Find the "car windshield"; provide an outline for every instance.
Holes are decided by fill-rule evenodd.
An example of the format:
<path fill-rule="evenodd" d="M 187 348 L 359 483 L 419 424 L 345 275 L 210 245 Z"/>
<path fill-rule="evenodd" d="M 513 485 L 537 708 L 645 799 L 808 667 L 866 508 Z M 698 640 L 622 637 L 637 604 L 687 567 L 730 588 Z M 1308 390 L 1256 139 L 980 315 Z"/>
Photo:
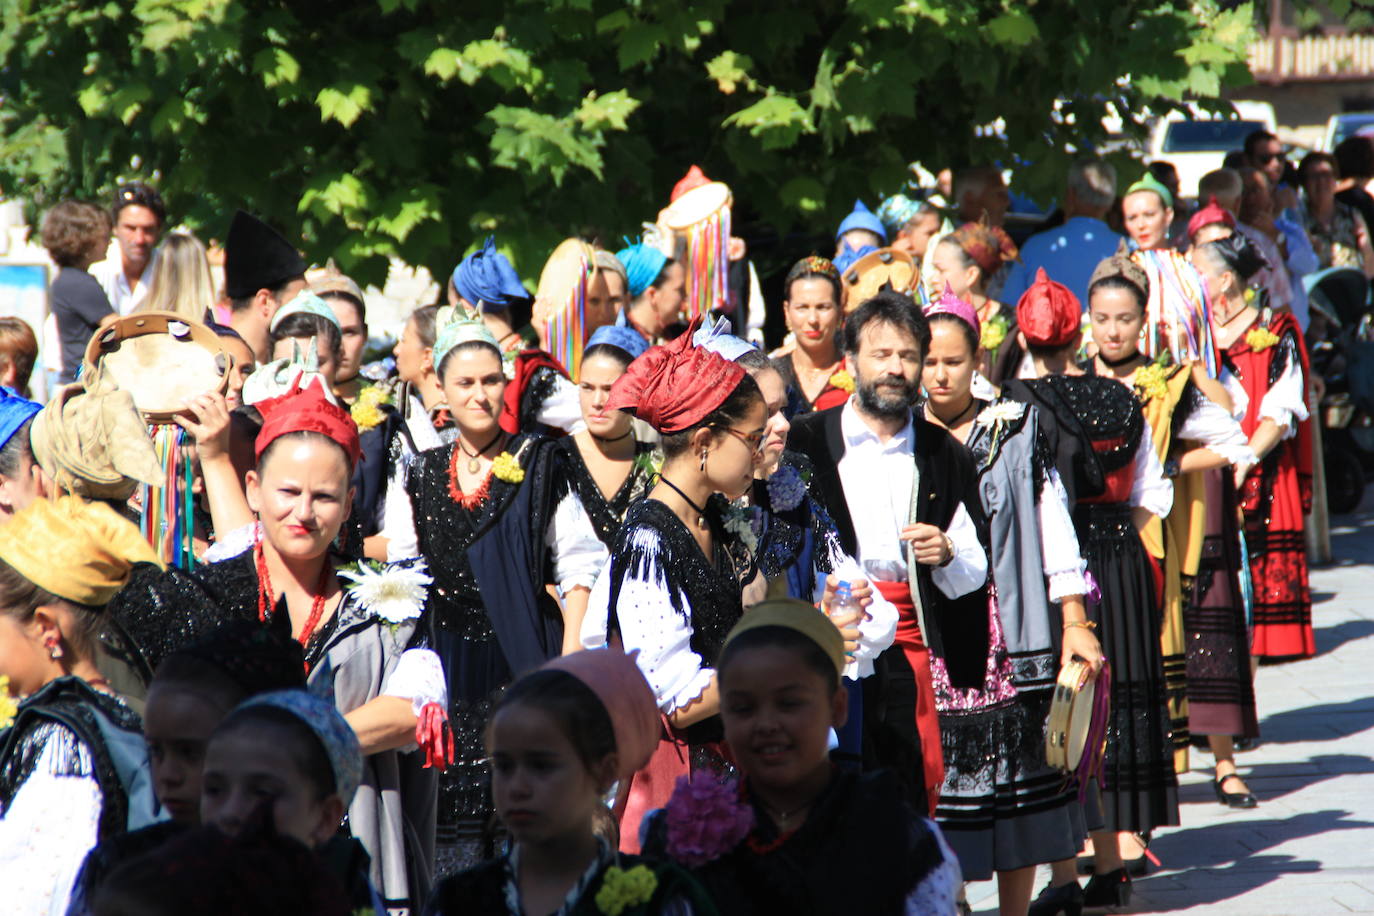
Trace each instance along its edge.
<path fill-rule="evenodd" d="M 1332 150 L 1344 140 L 1357 133 L 1365 133 L 1364 129 L 1374 125 L 1374 114 L 1367 114 L 1363 115 L 1346 115 L 1338 118 L 1331 142 Z"/>
<path fill-rule="evenodd" d="M 1254 131 L 1267 129 L 1263 122 L 1244 120 L 1218 120 L 1172 121 L 1167 128 L 1162 147 L 1162 153 L 1229 151 L 1243 148 L 1245 137 Z"/>

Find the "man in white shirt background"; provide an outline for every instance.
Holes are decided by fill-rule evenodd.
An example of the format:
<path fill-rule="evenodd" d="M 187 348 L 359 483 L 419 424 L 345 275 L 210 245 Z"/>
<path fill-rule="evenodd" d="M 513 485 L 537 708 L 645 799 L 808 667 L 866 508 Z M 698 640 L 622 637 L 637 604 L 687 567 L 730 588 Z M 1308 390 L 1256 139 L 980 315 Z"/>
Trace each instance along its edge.
<path fill-rule="evenodd" d="M 127 314 L 147 298 L 151 286 L 156 258 L 156 248 L 165 225 L 166 213 L 162 199 L 156 190 L 140 182 L 132 182 L 119 186 L 111 212 L 115 243 L 105 260 L 92 266 L 90 272 L 101 285 L 115 312 L 122 316 Z"/>
<path fill-rule="evenodd" d="M 844 552 L 855 557 L 881 593 L 900 610 L 896 642 L 875 663 L 876 677 L 866 679 L 863 702 L 865 767 L 884 766 L 896 773 L 917 808 L 933 807 L 944 775 L 930 664 L 930 655 L 943 659 L 953 685 L 981 684 L 986 657 L 988 560 L 978 536 L 982 518 L 975 467 L 962 444 L 912 410 L 930 332 L 925 319 L 911 297 L 886 290 L 861 304 L 848 318 L 843 332 L 846 364 L 857 390 L 845 405 L 796 419 L 788 446 L 809 456 L 815 469 L 813 488 L 832 515 Z"/>

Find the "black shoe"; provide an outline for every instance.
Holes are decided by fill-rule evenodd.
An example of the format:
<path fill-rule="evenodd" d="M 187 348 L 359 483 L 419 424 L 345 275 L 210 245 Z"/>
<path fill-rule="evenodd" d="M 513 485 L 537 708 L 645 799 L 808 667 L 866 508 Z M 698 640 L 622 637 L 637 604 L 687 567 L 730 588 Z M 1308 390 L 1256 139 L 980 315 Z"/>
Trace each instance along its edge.
<path fill-rule="evenodd" d="M 1125 906 L 1129 904 L 1132 891 L 1131 881 L 1128 870 L 1124 867 L 1109 873 L 1097 875 L 1090 879 L 1083 892 L 1083 908 L 1098 909 Z"/>
<path fill-rule="evenodd" d="M 1062 913 L 1066 916 L 1080 916 L 1084 905 L 1084 893 L 1076 881 L 1057 887 L 1048 885 L 1031 903 L 1028 910 L 1028 916 L 1058 916 Z"/>
<path fill-rule="evenodd" d="M 1259 746 L 1260 742 L 1258 738 L 1235 738 L 1233 742 L 1235 752 L 1246 752 L 1254 750 Z"/>
<path fill-rule="evenodd" d="M 1250 792 L 1226 792 L 1222 786 L 1230 779 L 1239 779 L 1238 773 L 1234 772 L 1213 781 L 1214 791 L 1219 802 L 1227 807 L 1239 809 L 1252 809 L 1258 807 L 1258 802 L 1255 796 Z"/>

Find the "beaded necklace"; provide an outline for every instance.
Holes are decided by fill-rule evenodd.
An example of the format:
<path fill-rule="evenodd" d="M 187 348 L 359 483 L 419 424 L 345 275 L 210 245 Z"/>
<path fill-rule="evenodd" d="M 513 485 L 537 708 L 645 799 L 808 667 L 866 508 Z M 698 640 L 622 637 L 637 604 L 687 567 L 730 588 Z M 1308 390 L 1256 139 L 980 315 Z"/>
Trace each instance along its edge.
<path fill-rule="evenodd" d="M 476 491 L 470 494 L 465 494 L 462 490 L 458 474 L 459 449 L 455 443 L 449 466 L 448 492 L 452 499 L 466 510 L 470 511 L 485 501 L 489 495 L 492 476 L 491 468 Z"/>
<path fill-rule="evenodd" d="M 254 543 L 255 562 L 258 576 L 258 616 L 260 622 L 267 623 L 269 611 L 276 607 L 276 596 L 272 587 L 261 536 Z M 318 593 L 312 599 L 311 610 L 298 638 L 300 645 L 305 647 L 315 632 L 321 619 L 326 601 L 325 593 L 330 572 L 330 568 L 327 558 L 321 571 Z M 308 661 L 305 666 L 307 674 L 310 668 Z"/>

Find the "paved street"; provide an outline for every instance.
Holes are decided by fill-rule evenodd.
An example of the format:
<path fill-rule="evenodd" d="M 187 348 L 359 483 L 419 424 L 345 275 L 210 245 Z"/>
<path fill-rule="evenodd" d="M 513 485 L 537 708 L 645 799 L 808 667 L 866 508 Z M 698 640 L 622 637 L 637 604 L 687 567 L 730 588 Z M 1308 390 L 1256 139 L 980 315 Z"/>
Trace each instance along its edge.
<path fill-rule="evenodd" d="M 1216 803 L 1210 783 L 1211 756 L 1194 750 L 1191 771 L 1181 777 L 1182 826 L 1158 832 L 1150 847 L 1164 867 L 1137 881 L 1129 913 L 1161 912 L 1237 916 L 1323 916 L 1327 914 L 1374 913 L 1374 599 L 1374 501 L 1367 498 L 1361 514 L 1333 518 L 1334 565 L 1313 571 L 1312 584 L 1318 656 L 1310 661 L 1260 669 L 1257 691 L 1263 743 L 1238 757 L 1241 772 L 1262 803 L 1252 811 L 1231 811 Z M 970 886 L 970 901 L 979 913 L 996 912 L 995 882 Z M 1043 868 L 1036 882 L 1037 893 L 1049 876 Z"/>

